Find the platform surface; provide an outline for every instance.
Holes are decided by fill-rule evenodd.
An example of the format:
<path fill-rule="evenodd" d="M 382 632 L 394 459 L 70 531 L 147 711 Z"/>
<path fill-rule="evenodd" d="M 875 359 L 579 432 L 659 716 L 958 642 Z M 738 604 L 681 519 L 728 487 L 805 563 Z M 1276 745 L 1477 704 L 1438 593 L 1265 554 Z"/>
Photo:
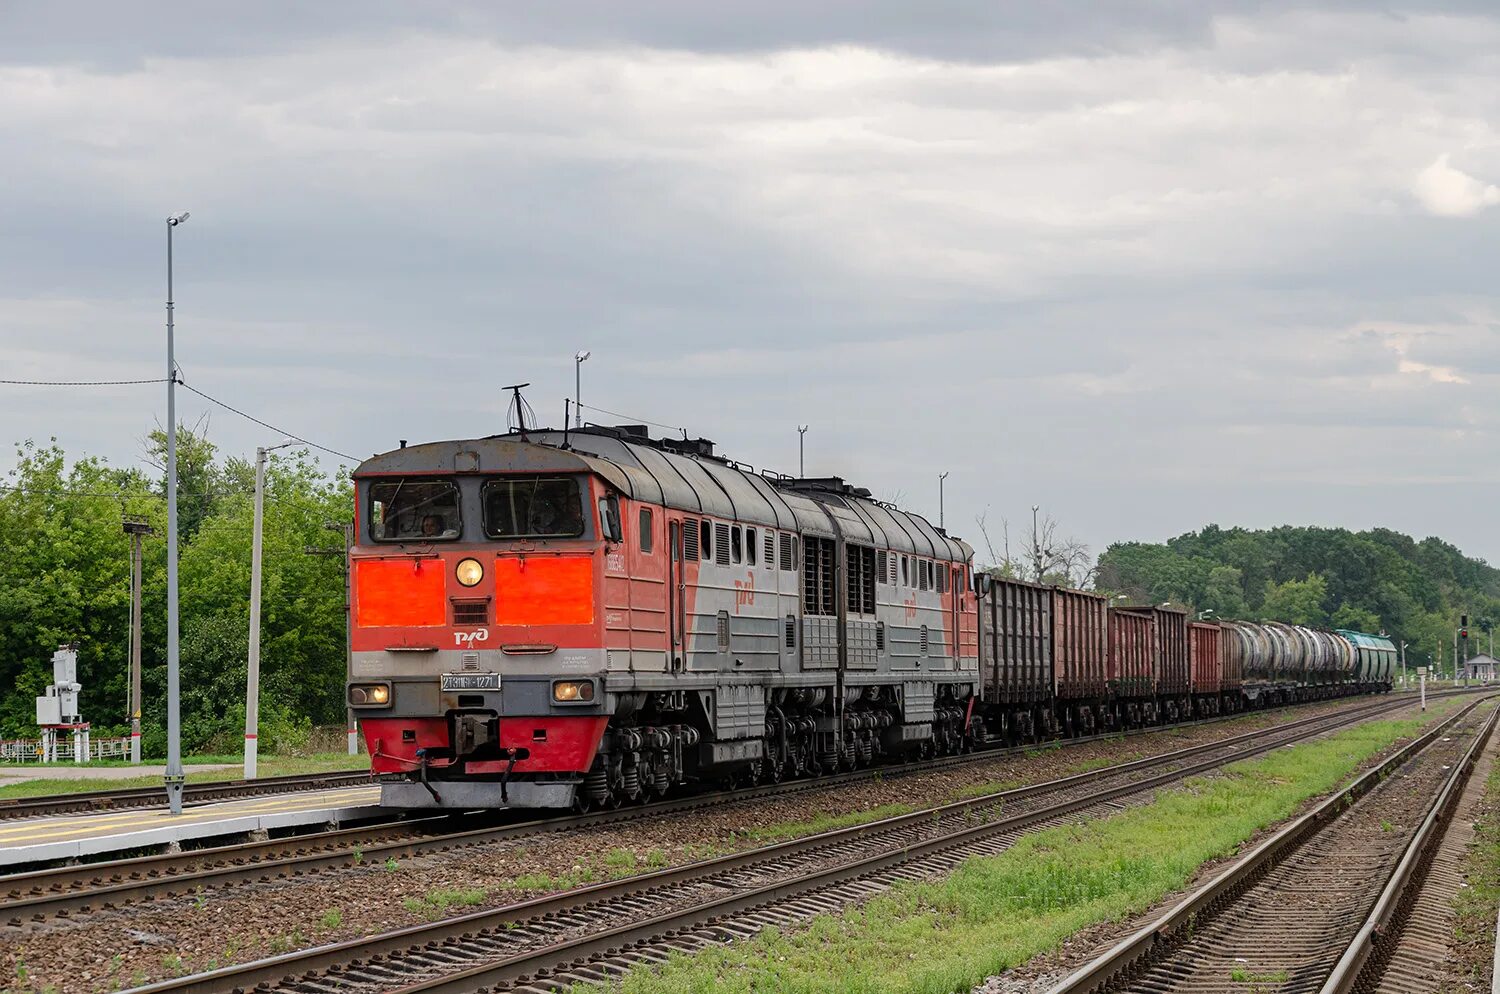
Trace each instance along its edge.
<path fill-rule="evenodd" d="M 386 812 L 379 806 L 380 788 L 374 785 L 260 796 L 187 806 L 180 815 L 173 816 L 166 808 L 139 808 L 110 812 L 0 821 L 0 867 L 124 850 L 176 842 L 311 824 L 335 824 L 379 817 Z"/>

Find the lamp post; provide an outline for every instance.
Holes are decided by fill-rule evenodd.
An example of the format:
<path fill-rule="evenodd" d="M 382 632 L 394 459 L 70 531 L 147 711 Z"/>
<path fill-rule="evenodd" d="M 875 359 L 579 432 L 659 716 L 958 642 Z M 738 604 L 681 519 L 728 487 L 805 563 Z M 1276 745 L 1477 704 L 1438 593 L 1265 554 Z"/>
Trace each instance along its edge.
<path fill-rule="evenodd" d="M 805 478 L 805 435 L 810 426 L 806 425 L 799 425 L 797 429 L 799 433 L 799 478 Z"/>
<path fill-rule="evenodd" d="M 940 528 L 945 527 L 944 503 L 944 482 L 950 472 L 946 471 L 939 475 L 940 505 Z"/>
<path fill-rule="evenodd" d="M 581 350 L 575 354 L 575 427 L 582 428 L 581 381 L 581 364 L 590 358 L 591 350 Z"/>
<path fill-rule="evenodd" d="M 168 608 L 167 629 L 167 719 L 168 752 L 164 781 L 171 815 L 181 814 L 184 777 L 181 756 L 180 725 L 180 675 L 177 483 L 175 396 L 176 371 L 174 347 L 173 236 L 175 228 L 187 220 L 189 212 L 167 218 L 167 493 L 168 515 L 167 558 Z"/>
<path fill-rule="evenodd" d="M 265 469 L 268 452 L 294 444 L 291 439 L 274 446 L 257 448 L 256 453 L 252 548 L 249 632 L 244 754 L 244 777 L 249 780 L 256 777 L 258 753 L 258 714 L 261 606 L 262 544 Z"/>
<path fill-rule="evenodd" d="M 1402 688 L 1405 689 L 1408 683 L 1407 676 L 1406 653 L 1407 644 L 1404 640 L 1400 642 L 1400 657 L 1402 672 Z"/>

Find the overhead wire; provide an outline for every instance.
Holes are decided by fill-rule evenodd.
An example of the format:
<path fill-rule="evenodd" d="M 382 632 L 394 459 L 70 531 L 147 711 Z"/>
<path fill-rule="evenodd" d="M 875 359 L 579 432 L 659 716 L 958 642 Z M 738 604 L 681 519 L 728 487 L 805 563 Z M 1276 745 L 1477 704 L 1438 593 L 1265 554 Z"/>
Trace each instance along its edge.
<path fill-rule="evenodd" d="M 591 405 L 579 403 L 579 407 L 599 413 L 607 414 L 613 417 L 623 418 L 633 422 L 637 422 L 681 433 L 686 437 L 687 429 L 683 427 L 663 423 L 601 408 Z"/>
<path fill-rule="evenodd" d="M 72 381 L 25 380 L 13 379 L 0 379 L 0 384 L 13 385 L 46 386 L 113 386 L 147 384 L 158 384 L 167 382 L 166 378 L 154 379 Z"/>

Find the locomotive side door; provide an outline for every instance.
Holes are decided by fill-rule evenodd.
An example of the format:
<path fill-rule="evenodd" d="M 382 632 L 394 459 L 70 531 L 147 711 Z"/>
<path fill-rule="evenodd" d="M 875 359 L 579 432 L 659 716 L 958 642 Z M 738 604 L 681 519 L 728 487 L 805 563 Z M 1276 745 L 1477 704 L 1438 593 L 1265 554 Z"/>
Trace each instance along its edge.
<path fill-rule="evenodd" d="M 669 654 L 672 669 L 678 669 L 683 655 L 683 635 L 685 615 L 685 587 L 682 536 L 682 521 L 672 519 L 669 523 L 669 549 L 668 600 Z"/>

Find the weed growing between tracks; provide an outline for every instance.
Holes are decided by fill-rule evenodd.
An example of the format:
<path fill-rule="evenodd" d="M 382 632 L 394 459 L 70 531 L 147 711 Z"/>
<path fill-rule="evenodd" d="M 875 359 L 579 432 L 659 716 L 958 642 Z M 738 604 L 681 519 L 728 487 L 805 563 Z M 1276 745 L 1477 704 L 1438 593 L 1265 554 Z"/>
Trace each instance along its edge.
<path fill-rule="evenodd" d="M 675 958 L 661 968 L 637 968 L 618 984 L 626 994 L 777 991 L 796 992 L 917 992 L 935 994 L 960 991 L 1056 947 L 1064 937 L 1096 923 L 1125 920 L 1184 886 L 1204 862 L 1229 855 L 1259 831 L 1292 815 L 1305 800 L 1330 792 L 1369 760 L 1437 716 L 1436 708 L 1421 719 L 1374 721 L 1324 740 L 1281 749 L 1268 756 L 1231 765 L 1219 776 L 1193 779 L 1142 806 L 1105 819 L 1045 830 L 1026 837 L 1000 856 L 968 860 L 946 880 L 901 885 L 863 905 L 789 930 L 769 929 L 748 942 Z"/>
<path fill-rule="evenodd" d="M 1463 870 L 1466 885 L 1454 897 L 1453 944 L 1457 954 L 1449 963 L 1453 978 L 1442 990 L 1467 991 L 1485 982 L 1492 962 L 1497 907 L 1500 903 L 1500 763 L 1495 763 L 1486 781 L 1479 816 L 1475 823 L 1475 836 L 1464 859 Z"/>

